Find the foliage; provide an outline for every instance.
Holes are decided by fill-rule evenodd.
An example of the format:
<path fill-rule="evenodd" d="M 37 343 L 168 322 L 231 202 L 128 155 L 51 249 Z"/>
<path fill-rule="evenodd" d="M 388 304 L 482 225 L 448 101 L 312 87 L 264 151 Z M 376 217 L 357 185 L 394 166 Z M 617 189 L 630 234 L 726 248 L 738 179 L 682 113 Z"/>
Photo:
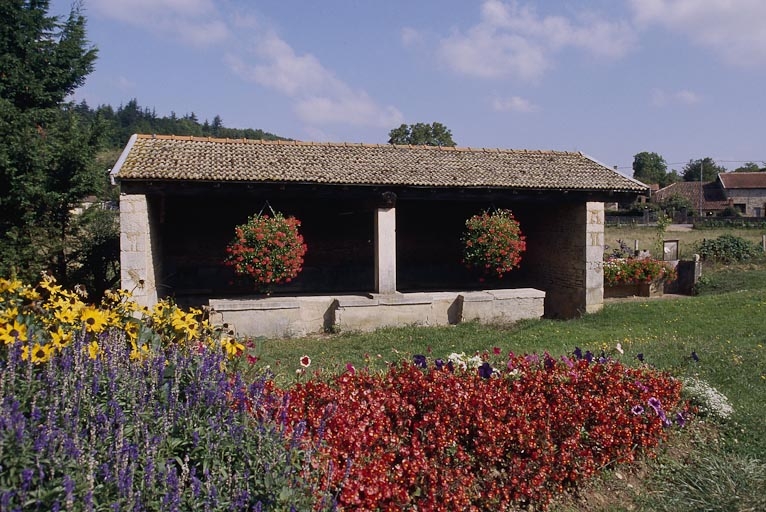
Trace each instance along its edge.
<path fill-rule="evenodd" d="M 632 165 L 634 178 L 648 184 L 658 184 L 662 187 L 666 186 L 667 174 L 667 165 L 663 157 L 656 153 L 645 151 L 634 155 L 634 160 Z"/>
<path fill-rule="evenodd" d="M 693 206 L 692 202 L 688 198 L 678 194 L 673 194 L 665 200 L 658 203 L 660 208 L 671 215 L 676 212 L 685 211 L 691 211 Z"/>
<path fill-rule="evenodd" d="M 633 369 L 606 358 L 597 359 L 577 349 L 574 356 L 555 360 L 550 354 L 502 357 L 499 347 L 487 352 L 468 358 L 462 353 L 429 362 L 425 355 L 415 355 L 413 364 L 402 362 L 379 374 L 352 369 L 327 381 L 314 380 L 288 388 L 289 402 L 284 410 L 289 424 L 305 430 L 310 443 L 322 438 L 327 443 L 319 448 L 319 456 L 330 460 L 335 468 L 348 468 L 330 475 L 330 490 L 339 490 L 338 505 L 347 510 L 516 510 L 516 506 L 544 507 L 554 494 L 577 485 L 609 463 L 633 460 L 637 453 L 653 448 L 664 436 L 674 418 L 683 419 L 683 411 L 678 411 L 680 382 L 648 369 Z"/>
<path fill-rule="evenodd" d="M 389 133 L 389 144 L 414 145 L 445 146 L 454 146 L 457 144 L 453 141 L 451 132 L 447 127 L 437 121 L 431 124 L 419 123 L 411 125 L 402 124 L 397 128 L 392 129 Z"/>
<path fill-rule="evenodd" d="M 634 257 L 636 251 L 628 245 L 623 239 L 617 239 L 618 247 L 611 248 L 609 245 L 605 245 L 604 248 L 605 259 L 622 259 Z"/>
<path fill-rule="evenodd" d="M 663 212 L 662 212 L 657 215 L 655 235 L 655 240 L 653 246 L 654 254 L 658 256 L 664 254 L 664 237 L 667 229 L 672 223 L 672 218 L 667 215 Z"/>
<path fill-rule="evenodd" d="M 33 279 L 43 269 L 53 270 L 66 281 L 68 267 L 65 241 L 70 219 L 69 211 L 97 187 L 98 175 L 92 163 L 99 137 L 97 122 L 83 122 L 65 100 L 85 79 L 92 70 L 96 54 L 95 49 L 87 47 L 84 18 L 75 8 L 66 20 L 48 16 L 48 2 L 29 2 L 14 1 L 1 3 L 0 13 L 3 23 L 0 29 L 0 115 L 0 210 L 0 275 L 9 275 L 12 271 L 22 278 Z"/>
<path fill-rule="evenodd" d="M 612 258 L 606 260 L 603 265 L 604 283 L 607 286 L 623 284 L 642 283 L 649 283 L 660 280 L 673 281 L 678 277 L 675 268 L 662 261 L 648 258 Z"/>
<path fill-rule="evenodd" d="M 315 492 L 310 486 L 311 456 L 286 437 L 280 425 L 250 416 L 244 406 L 268 407 L 263 394 L 264 378 L 246 386 L 239 375 L 226 372 L 225 354 L 202 345 L 194 351 L 174 345 L 144 359 L 131 361 L 124 334 L 114 330 L 98 338 L 100 350 L 97 358 L 90 358 L 91 335 L 81 328 L 59 355 L 41 366 L 24 359 L 21 343 L 11 342 L 0 364 L 0 451 L 3 467 L 0 476 L 0 507 L 4 510 L 267 510 L 312 510 Z"/>
<path fill-rule="evenodd" d="M 753 162 L 748 162 L 737 168 L 732 172 L 762 172 L 766 171 L 766 167 L 760 167 L 757 163 Z M 763 161 L 762 164 L 766 165 Z"/>
<path fill-rule="evenodd" d="M 238 275 L 243 275 L 254 279 L 257 287 L 263 291 L 267 291 L 271 285 L 290 282 L 302 270 L 303 260 L 307 247 L 299 231 L 300 221 L 293 217 L 285 217 L 277 211 L 273 216 L 257 214 L 249 217 L 246 223 L 235 228 L 235 236 L 227 247 L 225 263 L 233 268 Z"/>
<path fill-rule="evenodd" d="M 90 107 L 84 100 L 76 106 L 77 112 L 86 119 L 101 119 L 104 127 L 106 146 L 110 148 L 123 148 L 133 133 L 146 133 L 168 135 L 210 136 L 219 138 L 271 140 L 286 140 L 286 139 L 260 129 L 240 129 L 225 127 L 220 116 L 216 115 L 211 123 L 207 121 L 200 122 L 194 112 L 187 113 L 179 117 L 173 112 L 168 116 L 158 115 L 154 108 L 140 107 L 137 99 L 133 98 L 123 105 L 119 105 L 116 109 L 110 105 L 100 105 L 95 108 Z"/>
<path fill-rule="evenodd" d="M 510 210 L 500 209 L 490 213 L 486 212 L 473 216 L 466 221 L 466 230 L 461 239 L 464 245 L 464 256 L 463 263 L 469 268 L 476 269 L 486 276 L 492 276 L 500 278 L 505 274 L 518 267 L 521 260 L 521 254 L 526 248 L 525 238 L 518 223 Z"/>
<path fill-rule="evenodd" d="M 726 172 L 726 168 L 716 164 L 714 160 L 709 157 L 704 157 L 706 158 L 695 160 L 690 160 L 684 167 L 682 174 L 684 181 L 700 181 L 700 173 L 702 169 L 702 181 L 707 182 L 715 180 L 718 174 Z"/>
<path fill-rule="evenodd" d="M 746 261 L 764 254 L 761 246 L 737 236 L 725 234 L 713 239 L 704 239 L 695 245 L 695 250 L 703 260 L 717 262 L 729 263 Z"/>

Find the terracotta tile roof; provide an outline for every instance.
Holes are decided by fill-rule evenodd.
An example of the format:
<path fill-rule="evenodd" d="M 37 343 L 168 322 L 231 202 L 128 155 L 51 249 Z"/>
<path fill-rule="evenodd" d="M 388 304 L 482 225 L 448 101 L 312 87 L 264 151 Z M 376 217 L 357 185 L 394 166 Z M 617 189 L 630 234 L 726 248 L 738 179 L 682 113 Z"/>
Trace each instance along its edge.
<path fill-rule="evenodd" d="M 716 210 L 723 210 L 728 206 L 728 202 L 721 188 L 716 181 L 701 184 L 698 182 L 677 182 L 663 188 L 652 194 L 651 199 L 654 202 L 660 202 L 665 201 L 674 196 L 679 196 L 687 199 L 692 204 L 694 212 L 700 209 L 700 186 L 703 186 L 703 200 L 702 209 L 711 211 Z"/>
<path fill-rule="evenodd" d="M 215 139 L 171 136 L 136 135 L 132 138 L 112 172 L 118 180 L 157 180 L 314 183 L 327 184 L 447 187 L 495 187 L 500 188 L 645 192 L 649 189 L 642 183 L 622 175 L 579 152 L 541 151 L 336 143 L 306 143 L 291 141 L 271 141 Z"/>
<path fill-rule="evenodd" d="M 766 172 L 732 172 L 730 173 L 720 173 L 718 177 L 722 185 L 726 189 L 766 189 Z"/>

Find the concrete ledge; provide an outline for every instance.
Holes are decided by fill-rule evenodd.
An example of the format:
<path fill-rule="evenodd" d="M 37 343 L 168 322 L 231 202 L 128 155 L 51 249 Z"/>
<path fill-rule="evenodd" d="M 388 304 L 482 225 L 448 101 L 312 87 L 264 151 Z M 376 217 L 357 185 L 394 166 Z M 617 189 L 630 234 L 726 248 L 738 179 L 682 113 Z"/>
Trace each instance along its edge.
<path fill-rule="evenodd" d="M 463 292 L 405 293 L 362 295 L 246 298 L 238 299 L 210 299 L 212 323 L 219 325 L 225 323 L 234 326 L 239 335 L 274 337 L 296 337 L 333 330 L 350 331 L 371 331 L 384 327 L 394 327 L 410 325 L 432 326 L 456 324 L 465 321 L 476 321 L 489 323 L 510 322 L 530 318 L 540 318 L 543 314 L 545 293 L 539 290 L 528 288 Z"/>

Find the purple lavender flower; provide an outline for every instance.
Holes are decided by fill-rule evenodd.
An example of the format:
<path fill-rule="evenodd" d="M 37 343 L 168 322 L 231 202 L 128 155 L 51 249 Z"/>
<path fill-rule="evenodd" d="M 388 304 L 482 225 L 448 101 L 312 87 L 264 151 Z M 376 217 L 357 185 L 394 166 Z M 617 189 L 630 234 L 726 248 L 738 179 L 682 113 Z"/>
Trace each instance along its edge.
<path fill-rule="evenodd" d="M 536 355 L 538 354 L 529 354 L 525 356 L 525 360 L 529 363 L 531 364 L 535 364 L 539 363 L 539 356 Z"/>
<path fill-rule="evenodd" d="M 593 361 L 594 357 L 591 351 L 587 350 L 584 356 L 584 358 L 588 363 L 590 363 Z"/>
<path fill-rule="evenodd" d="M 479 366 L 478 370 L 480 377 L 485 378 L 483 379 L 488 379 L 492 376 L 493 370 L 491 366 L 488 362 L 484 362 L 481 366 Z"/>
<path fill-rule="evenodd" d="M 413 356 L 414 365 L 421 368 L 425 369 L 427 367 L 426 356 L 421 354 L 418 354 Z"/>
<path fill-rule="evenodd" d="M 631 408 L 631 412 L 635 415 L 640 415 L 644 413 L 644 408 L 640 405 L 635 405 L 635 406 Z"/>
<path fill-rule="evenodd" d="M 574 363 L 565 355 L 563 355 L 562 354 L 561 359 L 567 366 L 570 369 L 574 367 Z"/>
<path fill-rule="evenodd" d="M 434 361 L 435 367 L 439 370 L 441 370 L 444 366 L 444 360 L 442 359 L 437 359 Z"/>
<path fill-rule="evenodd" d="M 574 357 L 579 360 L 581 360 L 583 357 L 583 353 L 580 347 L 576 346 L 573 352 Z"/>
<path fill-rule="evenodd" d="M 638 353 L 636 356 L 639 361 L 640 362 L 644 362 L 644 354 L 642 353 Z"/>
<path fill-rule="evenodd" d="M 695 351 L 692 351 L 691 353 L 691 357 L 695 362 L 699 362 L 699 357 Z"/>
<path fill-rule="evenodd" d="M 686 420 L 683 413 L 680 410 L 676 415 L 676 423 L 677 423 L 679 427 L 683 428 L 686 424 Z"/>
<path fill-rule="evenodd" d="M 451 373 L 454 373 L 454 364 L 452 361 L 448 361 L 446 365 L 447 370 Z"/>

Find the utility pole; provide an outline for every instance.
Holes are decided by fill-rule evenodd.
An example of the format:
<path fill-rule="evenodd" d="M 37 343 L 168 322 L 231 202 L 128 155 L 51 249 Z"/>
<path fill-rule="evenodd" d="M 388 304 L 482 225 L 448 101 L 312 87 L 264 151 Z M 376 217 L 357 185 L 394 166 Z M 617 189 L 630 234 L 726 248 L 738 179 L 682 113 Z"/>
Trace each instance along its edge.
<path fill-rule="evenodd" d="M 703 158 L 700 162 L 700 213 L 700 223 L 702 220 L 702 201 L 705 197 L 705 195 L 702 191 L 702 175 L 705 174 L 705 159 Z"/>

